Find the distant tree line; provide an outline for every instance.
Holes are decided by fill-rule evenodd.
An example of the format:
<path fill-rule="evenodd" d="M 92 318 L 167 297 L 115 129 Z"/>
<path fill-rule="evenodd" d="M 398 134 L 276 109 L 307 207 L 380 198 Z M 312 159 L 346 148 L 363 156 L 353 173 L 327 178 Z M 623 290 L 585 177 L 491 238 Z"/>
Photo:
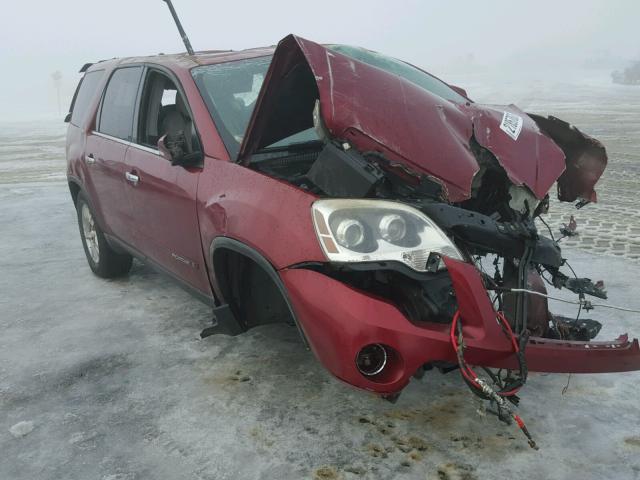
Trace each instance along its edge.
<path fill-rule="evenodd" d="M 629 67 L 622 71 L 614 71 L 612 74 L 612 78 L 614 83 L 622 84 L 627 85 L 640 85 L 640 61 L 633 64 Z"/>

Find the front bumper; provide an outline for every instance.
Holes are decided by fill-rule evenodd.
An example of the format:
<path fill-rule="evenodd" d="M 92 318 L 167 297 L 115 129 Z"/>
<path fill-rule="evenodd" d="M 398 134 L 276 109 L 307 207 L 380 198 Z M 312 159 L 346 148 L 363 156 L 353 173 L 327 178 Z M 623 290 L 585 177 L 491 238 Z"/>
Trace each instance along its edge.
<path fill-rule="evenodd" d="M 358 290 L 318 272 L 304 269 L 285 269 L 280 272 L 298 321 L 313 351 L 322 363 L 333 375 L 349 384 L 381 394 L 396 393 L 406 386 L 414 373 L 425 364 L 436 361 L 458 362 L 450 341 L 448 324 L 426 323 L 419 326 L 412 323 L 391 303 Z M 484 287 L 479 273 L 473 265 L 446 258 L 445 262 L 452 280 L 464 327 L 465 345 L 465 358 L 470 364 L 496 368 L 517 368 L 517 362 L 507 338 L 496 321 L 495 312 Z M 640 348 L 636 339 L 630 342 L 624 334 L 613 342 L 597 342 L 562 341 L 532 337 L 525 351 L 529 371 L 564 373 L 598 373 L 640 370 Z M 378 378 L 363 376 L 356 367 L 355 359 L 361 348 L 371 343 L 380 343 L 391 347 L 398 355 L 391 375 L 383 375 Z"/>

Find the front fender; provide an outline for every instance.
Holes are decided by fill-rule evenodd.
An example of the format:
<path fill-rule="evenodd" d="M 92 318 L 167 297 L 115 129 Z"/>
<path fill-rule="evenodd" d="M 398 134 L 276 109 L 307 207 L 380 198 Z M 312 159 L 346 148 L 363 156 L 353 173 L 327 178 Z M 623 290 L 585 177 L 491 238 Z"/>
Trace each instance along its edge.
<path fill-rule="evenodd" d="M 205 157 L 204 168 L 199 180 L 197 205 L 203 251 L 208 252 L 213 241 L 219 237 L 227 237 L 238 241 L 256 251 L 277 270 L 302 262 L 313 261 L 322 262 L 326 260 L 318 242 L 312 222 L 311 207 L 317 196 L 237 164 Z M 205 255 L 208 271 L 213 272 L 211 255 Z M 214 274 L 211 279 L 215 291 L 217 287 Z"/>

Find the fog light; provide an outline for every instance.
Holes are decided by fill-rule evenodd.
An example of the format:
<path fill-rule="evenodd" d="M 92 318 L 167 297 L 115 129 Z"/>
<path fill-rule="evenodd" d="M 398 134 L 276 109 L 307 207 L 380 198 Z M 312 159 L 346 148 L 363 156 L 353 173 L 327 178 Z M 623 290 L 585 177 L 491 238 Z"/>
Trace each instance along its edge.
<path fill-rule="evenodd" d="M 359 371 L 366 376 L 371 376 L 379 374 L 385 367 L 387 363 L 387 352 L 383 345 L 377 344 L 370 344 L 361 349 L 356 358 L 356 364 Z"/>

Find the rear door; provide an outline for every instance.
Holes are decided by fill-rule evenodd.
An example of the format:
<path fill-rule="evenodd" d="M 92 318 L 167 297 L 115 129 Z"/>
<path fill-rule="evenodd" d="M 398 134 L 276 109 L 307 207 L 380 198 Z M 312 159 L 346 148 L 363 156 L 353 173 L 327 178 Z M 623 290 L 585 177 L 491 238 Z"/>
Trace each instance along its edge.
<path fill-rule="evenodd" d="M 193 167 L 172 166 L 171 162 L 161 156 L 157 145 L 159 138 L 166 134 L 184 134 L 192 151 L 199 151 L 200 147 L 190 111 L 176 79 L 169 72 L 149 67 L 145 76 L 137 117 L 134 141 L 126 153 L 127 172 L 129 177 L 127 185 L 127 195 L 130 200 L 135 224 L 135 247 L 168 272 L 206 295 L 212 295 L 203 257 L 196 206 L 197 186 L 201 168 Z"/>
<path fill-rule="evenodd" d="M 127 171 L 125 164 L 125 157 L 133 136 L 133 120 L 139 86 L 143 71 L 142 65 L 116 69 L 111 76 L 104 93 L 96 119 L 96 129 L 88 133 L 85 151 L 85 162 L 87 166 L 87 178 L 85 182 L 91 194 L 94 207 L 99 210 L 104 223 L 103 228 L 123 241 L 130 244 L 133 242 L 133 222 L 130 206 L 125 194 L 125 175 Z"/>

